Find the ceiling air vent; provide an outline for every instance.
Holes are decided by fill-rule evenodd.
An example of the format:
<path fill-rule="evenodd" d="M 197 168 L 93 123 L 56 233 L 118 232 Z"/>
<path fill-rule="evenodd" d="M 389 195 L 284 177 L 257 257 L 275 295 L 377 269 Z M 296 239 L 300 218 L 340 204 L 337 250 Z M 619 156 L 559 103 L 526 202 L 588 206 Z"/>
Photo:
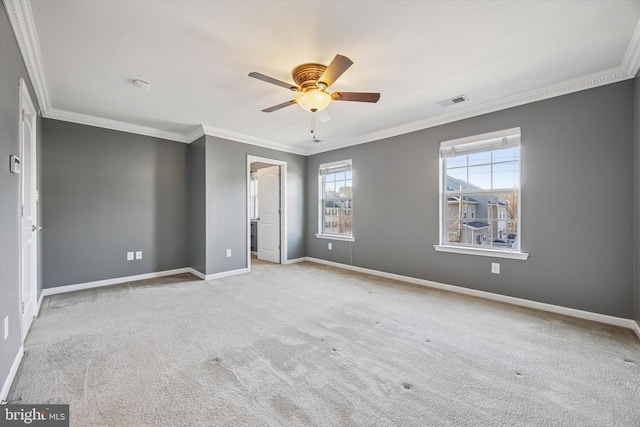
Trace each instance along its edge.
<path fill-rule="evenodd" d="M 442 107 L 446 107 L 463 102 L 468 101 L 468 99 L 465 95 L 461 95 L 442 101 L 438 102 L 438 104 Z"/>

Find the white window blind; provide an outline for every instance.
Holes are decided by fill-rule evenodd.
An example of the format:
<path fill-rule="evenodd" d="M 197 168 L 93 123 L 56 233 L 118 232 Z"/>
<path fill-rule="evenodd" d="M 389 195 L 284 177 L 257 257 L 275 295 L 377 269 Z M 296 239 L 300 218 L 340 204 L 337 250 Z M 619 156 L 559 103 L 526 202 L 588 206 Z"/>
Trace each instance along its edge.
<path fill-rule="evenodd" d="M 516 147 L 520 146 L 520 128 L 511 129 L 473 137 L 465 138 L 442 142 L 440 146 L 440 154 L 442 158 L 471 154 L 490 151 L 500 149 Z"/>

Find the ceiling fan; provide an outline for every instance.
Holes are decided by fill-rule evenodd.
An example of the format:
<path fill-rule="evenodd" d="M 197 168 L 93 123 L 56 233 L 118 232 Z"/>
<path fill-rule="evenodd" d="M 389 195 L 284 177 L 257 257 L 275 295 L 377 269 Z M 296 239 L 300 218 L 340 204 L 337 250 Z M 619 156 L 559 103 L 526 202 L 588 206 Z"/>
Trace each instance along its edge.
<path fill-rule="evenodd" d="M 281 109 L 290 105 L 297 104 L 306 111 L 317 112 L 324 110 L 332 101 L 348 101 L 376 103 L 380 97 L 380 93 L 356 92 L 338 92 L 328 93 L 327 89 L 354 63 L 348 58 L 338 53 L 328 66 L 315 63 L 308 63 L 297 66 L 292 72 L 292 76 L 297 85 L 284 82 L 256 72 L 251 72 L 248 76 L 283 87 L 295 92 L 302 92 L 295 99 L 261 110 L 269 113 Z"/>

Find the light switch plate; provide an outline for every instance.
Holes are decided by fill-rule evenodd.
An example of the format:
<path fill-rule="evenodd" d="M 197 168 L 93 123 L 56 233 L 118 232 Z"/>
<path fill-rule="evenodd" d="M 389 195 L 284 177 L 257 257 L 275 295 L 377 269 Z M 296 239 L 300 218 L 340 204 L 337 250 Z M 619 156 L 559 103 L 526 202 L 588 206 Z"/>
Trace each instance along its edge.
<path fill-rule="evenodd" d="M 500 274 L 500 264 L 498 263 L 492 263 L 491 266 L 491 273 L 496 274 Z"/>
<path fill-rule="evenodd" d="M 127 252 L 127 261 L 129 261 L 134 260 L 134 252 Z"/>

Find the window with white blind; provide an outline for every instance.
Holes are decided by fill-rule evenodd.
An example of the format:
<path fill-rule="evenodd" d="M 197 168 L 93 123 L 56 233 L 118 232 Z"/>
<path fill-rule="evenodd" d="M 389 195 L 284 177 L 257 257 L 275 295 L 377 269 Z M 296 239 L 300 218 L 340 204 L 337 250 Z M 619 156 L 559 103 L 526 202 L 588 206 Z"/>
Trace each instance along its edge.
<path fill-rule="evenodd" d="M 449 141 L 442 142 L 440 146 L 441 199 L 440 204 L 440 244 L 435 246 L 437 251 L 453 252 L 519 259 L 526 259 L 528 254 L 521 252 L 521 223 L 520 216 L 521 204 L 520 181 L 520 128 L 515 128 L 502 131 Z"/>
<path fill-rule="evenodd" d="M 319 191 L 318 233 L 316 237 L 353 241 L 353 188 L 352 159 L 319 165 Z"/>

